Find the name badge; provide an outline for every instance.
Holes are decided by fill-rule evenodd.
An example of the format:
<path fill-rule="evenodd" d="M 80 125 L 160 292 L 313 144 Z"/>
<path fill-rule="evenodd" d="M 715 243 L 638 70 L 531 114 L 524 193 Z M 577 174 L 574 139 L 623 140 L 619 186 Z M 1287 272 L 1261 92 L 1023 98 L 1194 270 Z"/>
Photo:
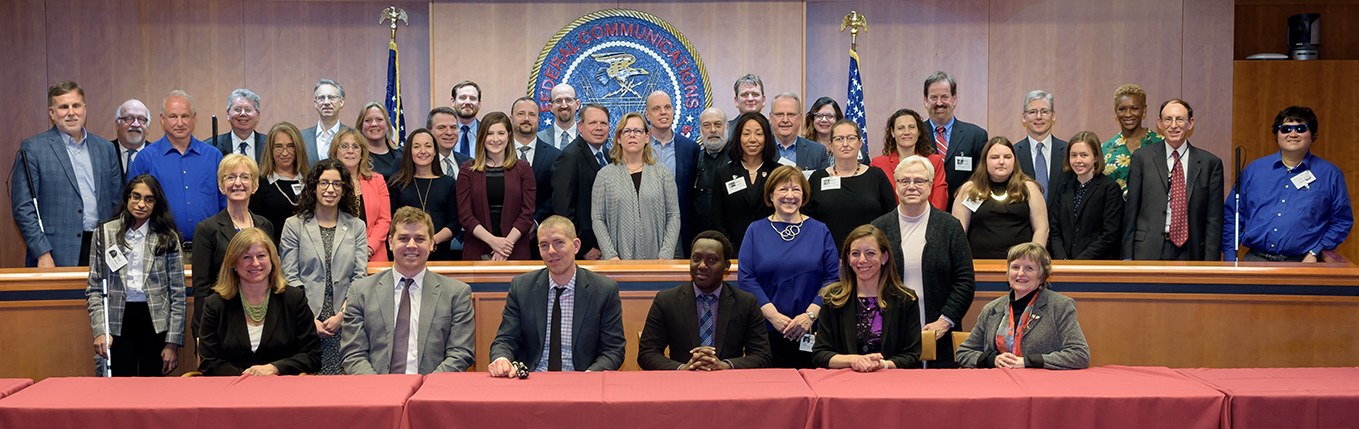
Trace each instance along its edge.
<path fill-rule="evenodd" d="M 965 171 L 969 172 L 973 171 L 972 157 L 960 156 L 955 157 L 954 164 L 955 171 Z"/>
<path fill-rule="evenodd" d="M 301 194 L 303 189 L 303 185 L 300 183 L 296 183 L 291 185 L 293 194 L 295 195 L 299 195 Z"/>
<path fill-rule="evenodd" d="M 830 176 L 821 179 L 821 190 L 824 191 L 833 190 L 837 190 L 841 188 L 841 177 L 837 176 Z"/>
<path fill-rule="evenodd" d="M 814 335 L 810 334 L 804 334 L 804 336 L 800 339 L 799 344 L 799 350 L 805 352 L 812 352 L 815 341 Z"/>
<path fill-rule="evenodd" d="M 813 170 L 802 170 L 801 172 L 804 177 L 804 179 L 808 179 L 809 180 L 811 175 L 816 171 Z"/>
<path fill-rule="evenodd" d="M 979 200 L 975 200 L 970 198 L 965 198 L 961 203 L 972 212 L 974 212 L 981 206 L 983 202 Z"/>
<path fill-rule="evenodd" d="M 726 188 L 729 195 L 735 194 L 737 192 L 745 190 L 747 188 L 747 184 L 745 179 L 738 177 L 732 180 L 725 183 Z"/>
<path fill-rule="evenodd" d="M 106 253 L 106 264 L 109 268 L 110 273 L 118 270 L 127 265 L 128 262 L 124 255 L 120 252 L 116 246 L 108 249 Z"/>
<path fill-rule="evenodd" d="M 1316 180 L 1315 176 L 1308 170 L 1300 173 L 1294 176 L 1290 179 L 1295 188 L 1299 189 L 1303 189 Z"/>
<path fill-rule="evenodd" d="M 784 165 L 796 167 L 796 163 L 786 158 L 782 157 L 777 161 L 780 165 Z"/>

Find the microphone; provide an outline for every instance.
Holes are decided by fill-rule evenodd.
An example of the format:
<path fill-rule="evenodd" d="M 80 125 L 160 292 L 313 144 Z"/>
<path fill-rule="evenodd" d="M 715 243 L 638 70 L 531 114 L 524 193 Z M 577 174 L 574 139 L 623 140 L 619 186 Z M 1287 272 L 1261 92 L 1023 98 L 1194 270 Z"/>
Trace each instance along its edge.
<path fill-rule="evenodd" d="M 31 200 L 35 210 L 35 214 L 41 231 L 45 234 L 45 228 L 43 224 L 38 204 L 38 198 L 29 166 L 25 149 L 21 148 L 20 147 L 19 152 L 27 181 L 27 184 L 30 192 Z"/>

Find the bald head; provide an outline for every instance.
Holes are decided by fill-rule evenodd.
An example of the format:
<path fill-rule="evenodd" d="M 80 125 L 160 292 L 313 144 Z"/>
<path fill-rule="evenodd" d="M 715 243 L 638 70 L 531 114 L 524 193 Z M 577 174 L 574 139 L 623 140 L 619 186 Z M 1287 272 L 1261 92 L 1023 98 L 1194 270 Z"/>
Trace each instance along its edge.
<path fill-rule="evenodd" d="M 652 134 L 658 137 L 668 137 L 672 131 L 674 112 L 674 108 L 670 96 L 663 91 L 657 90 L 648 95 L 646 99 L 646 106 L 645 115 L 651 127 Z"/>
<path fill-rule="evenodd" d="M 142 101 L 130 99 L 119 106 L 116 110 L 115 122 L 118 138 L 118 143 L 126 149 L 135 149 L 140 147 L 144 141 L 149 123 L 149 111 Z"/>
<path fill-rule="evenodd" d="M 560 83 L 553 87 L 550 92 L 551 101 L 552 103 L 551 108 L 557 125 L 564 129 L 574 126 L 577 111 L 580 107 L 580 102 L 577 98 L 575 89 L 567 83 Z"/>
<path fill-rule="evenodd" d="M 715 153 L 724 147 L 727 131 L 727 126 L 728 118 L 724 111 L 716 107 L 710 107 L 702 112 L 699 116 L 700 125 L 703 136 L 702 145 L 711 153 Z"/>

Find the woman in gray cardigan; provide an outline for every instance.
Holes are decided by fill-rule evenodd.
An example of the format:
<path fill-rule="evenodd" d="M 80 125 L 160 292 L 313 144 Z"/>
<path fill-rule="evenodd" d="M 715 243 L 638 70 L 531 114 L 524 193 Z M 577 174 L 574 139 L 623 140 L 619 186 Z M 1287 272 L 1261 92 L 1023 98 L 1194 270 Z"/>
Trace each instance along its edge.
<path fill-rule="evenodd" d="M 673 259 L 678 242 L 681 224 L 676 185 L 672 172 L 663 165 L 657 164 L 657 157 L 648 140 L 648 127 L 642 115 L 634 112 L 624 116 L 619 122 L 610 156 L 614 161 L 598 171 L 593 187 L 591 220 L 601 253 L 601 259 L 641 260 L 646 259 Z"/>
<path fill-rule="evenodd" d="M 1007 259 L 1007 279 L 1012 292 L 989 303 L 983 308 L 969 337 L 960 346 L 957 352 L 957 360 L 962 366 L 977 368 L 1021 368 L 1082 369 L 1089 366 L 1089 349 L 1077 320 L 1077 313 L 1072 299 L 1047 288 L 1051 269 L 1051 258 L 1041 245 L 1029 242 L 1010 247 Z"/>

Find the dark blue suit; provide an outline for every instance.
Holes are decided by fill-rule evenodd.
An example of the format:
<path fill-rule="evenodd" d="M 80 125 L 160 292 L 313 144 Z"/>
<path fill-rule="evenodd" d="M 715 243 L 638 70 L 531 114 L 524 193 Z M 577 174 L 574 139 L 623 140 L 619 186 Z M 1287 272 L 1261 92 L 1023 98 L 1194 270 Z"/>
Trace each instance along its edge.
<path fill-rule="evenodd" d="M 561 152 L 543 139 L 538 138 L 534 140 L 534 157 L 531 163 L 536 183 L 536 211 L 534 217 L 535 221 L 541 222 L 553 214 L 552 203 L 552 196 L 553 192 L 552 179 L 553 165 Z"/>
<path fill-rule="evenodd" d="M 699 143 L 675 133 L 674 139 L 676 167 L 674 173 L 677 186 L 677 194 L 681 210 L 681 228 L 680 245 L 675 248 L 682 253 L 676 255 L 676 257 L 683 259 L 688 257 L 690 244 L 693 238 L 699 231 L 695 231 L 693 203 L 697 172 L 697 164 L 699 155 L 702 148 Z"/>
<path fill-rule="evenodd" d="M 232 131 L 227 132 L 210 138 L 205 143 L 215 147 L 222 153 L 223 157 L 230 154 L 235 153 L 237 148 L 233 147 Z M 263 133 L 253 132 L 254 158 L 257 164 L 262 164 L 263 158 L 266 154 L 272 157 L 272 148 L 266 148 L 267 138 Z M 314 164 L 320 160 L 315 159 L 308 159 L 309 163 Z"/>
<path fill-rule="evenodd" d="M 56 266 L 77 266 L 89 256 L 79 254 L 83 232 L 83 203 L 72 164 L 59 130 L 54 126 L 46 132 L 24 140 L 19 149 L 27 154 L 28 173 L 33 177 L 32 187 L 38 198 L 39 210 L 35 211 L 22 157 L 16 154 L 10 180 L 11 186 L 10 194 L 12 214 L 27 248 L 25 263 L 28 267 L 36 266 L 38 257 L 50 251 Z M 111 219 L 121 198 L 123 175 L 120 160 L 112 143 L 87 131 L 85 142 L 90 158 L 95 187 L 97 216 L 101 222 Z M 42 215 L 42 228 L 39 227 L 38 212 Z"/>
<path fill-rule="evenodd" d="M 1050 202 L 1052 197 L 1056 194 L 1054 190 L 1069 179 L 1068 173 L 1062 170 L 1066 156 L 1068 143 L 1053 136 L 1051 146 L 1049 150 L 1050 155 L 1047 161 L 1049 170 L 1048 177 L 1048 183 L 1038 183 L 1045 193 L 1045 202 Z M 1027 137 L 1014 142 L 1015 155 L 1022 171 L 1031 178 L 1037 179 L 1032 151 L 1036 144 L 1031 138 Z"/>

